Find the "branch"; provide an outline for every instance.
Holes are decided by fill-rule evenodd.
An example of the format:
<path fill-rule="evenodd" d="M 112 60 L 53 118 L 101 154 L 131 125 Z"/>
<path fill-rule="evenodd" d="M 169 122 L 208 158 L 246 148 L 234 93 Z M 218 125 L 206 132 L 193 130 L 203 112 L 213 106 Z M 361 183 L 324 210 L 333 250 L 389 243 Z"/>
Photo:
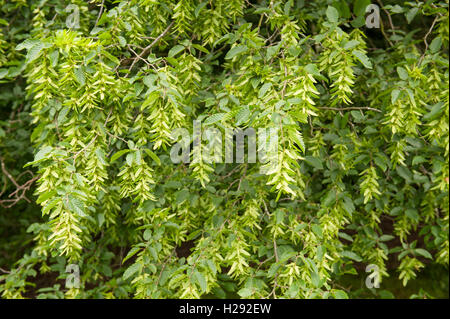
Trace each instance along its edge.
<path fill-rule="evenodd" d="M 171 22 L 167 28 L 149 45 L 143 49 L 139 55 L 134 59 L 129 69 L 130 73 L 133 68 L 135 64 L 138 60 L 143 58 L 143 57 L 147 52 L 149 50 L 162 38 L 166 35 L 174 23 L 175 22 Z M 129 73 L 124 77 L 128 77 Z"/>
<path fill-rule="evenodd" d="M 433 22 L 430 28 L 426 34 L 424 38 L 425 48 L 424 52 L 419 60 L 419 61 L 418 65 L 420 66 L 425 56 L 426 52 L 428 49 L 429 45 L 427 39 L 428 37 L 431 33 L 439 17 L 436 17 Z"/>
<path fill-rule="evenodd" d="M 389 23 L 393 32 L 394 36 L 395 34 L 395 28 L 393 24 L 392 19 L 389 13 L 384 7 L 384 5 L 382 1 L 381 0 L 377 0 L 378 4 L 382 7 L 383 11 L 385 12 L 388 17 Z M 386 34 L 384 30 L 384 26 L 381 22 L 380 25 L 381 27 L 381 31 L 384 37 L 392 48 L 394 46 L 392 42 L 391 42 L 389 38 Z"/>
<path fill-rule="evenodd" d="M 98 23 L 101 16 L 103 12 L 104 6 L 104 0 L 102 0 L 101 7 L 95 23 L 95 25 L 96 27 Z"/>
<path fill-rule="evenodd" d="M 346 107 L 342 108 L 332 107 L 318 107 L 319 109 L 332 110 L 338 111 L 353 110 L 369 110 L 379 112 L 381 113 L 382 111 L 381 110 L 369 107 Z"/>
<path fill-rule="evenodd" d="M 22 185 L 19 185 L 17 182 L 7 170 L 2 157 L 0 157 L 1 170 L 9 180 L 13 183 L 16 188 L 16 190 L 7 196 L 9 199 L 0 200 L 0 205 L 6 208 L 10 208 L 23 199 L 30 203 L 30 200 L 26 197 L 26 193 L 30 188 L 35 181 L 41 177 L 38 175 L 29 180 Z M 9 203 L 8 206 L 4 204 Z M 21 174 L 19 177 L 23 175 Z M 10 198 L 13 197 L 15 198 Z"/>

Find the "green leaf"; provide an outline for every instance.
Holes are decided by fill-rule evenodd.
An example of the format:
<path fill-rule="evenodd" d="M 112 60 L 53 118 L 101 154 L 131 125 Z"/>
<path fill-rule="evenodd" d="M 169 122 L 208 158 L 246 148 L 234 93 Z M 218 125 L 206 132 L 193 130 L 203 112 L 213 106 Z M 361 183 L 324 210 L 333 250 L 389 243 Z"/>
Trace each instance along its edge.
<path fill-rule="evenodd" d="M 225 59 L 231 59 L 238 55 L 239 55 L 247 51 L 248 49 L 249 48 L 245 45 L 238 45 L 234 47 L 226 54 Z"/>
<path fill-rule="evenodd" d="M 29 50 L 26 57 L 26 63 L 29 63 L 35 60 L 40 56 L 41 52 L 44 48 L 44 44 L 42 42 L 38 42 L 32 46 Z"/>
<path fill-rule="evenodd" d="M 366 12 L 366 8 L 371 4 L 371 1 L 369 0 L 355 0 L 353 6 L 353 11 L 356 16 L 364 16 Z"/>
<path fill-rule="evenodd" d="M 328 6 L 328 7 L 326 11 L 326 15 L 329 21 L 333 23 L 337 23 L 339 18 L 339 13 L 337 9 L 332 6 Z"/>
<path fill-rule="evenodd" d="M 311 272 L 311 281 L 313 285 L 315 288 L 319 288 L 321 286 L 321 282 L 320 277 L 316 271 L 312 271 L 314 272 Z"/>
<path fill-rule="evenodd" d="M 250 297 L 253 293 L 251 289 L 247 288 L 243 288 L 238 291 L 238 295 L 242 297 L 242 298 L 246 298 Z"/>
<path fill-rule="evenodd" d="M 169 57 L 173 57 L 183 50 L 185 49 L 185 47 L 181 45 L 176 45 L 170 49 L 168 55 Z"/>
<path fill-rule="evenodd" d="M 128 253 L 124 259 L 122 260 L 122 264 L 123 264 L 129 259 L 135 255 L 135 254 L 141 250 L 141 248 L 139 247 L 133 247 Z"/>
<path fill-rule="evenodd" d="M 319 70 L 316 64 L 311 64 L 311 63 L 307 65 L 304 68 L 307 72 L 317 77 L 321 77 L 322 75 Z"/>
<path fill-rule="evenodd" d="M 342 256 L 353 260 L 357 262 L 361 262 L 362 260 L 362 258 L 360 256 L 355 253 L 351 251 L 342 251 L 341 254 Z"/>
<path fill-rule="evenodd" d="M 111 157 L 111 161 L 110 162 L 112 163 L 122 156 L 123 155 L 131 151 L 130 149 L 123 149 L 125 150 L 121 150 L 117 152 Z"/>
<path fill-rule="evenodd" d="M 200 2 L 197 6 L 194 12 L 195 17 L 198 18 L 200 13 L 203 9 L 208 3 L 208 2 L 204 1 L 206 2 Z"/>
<path fill-rule="evenodd" d="M 353 50 L 352 53 L 366 68 L 371 69 L 372 69 L 372 64 L 366 54 L 361 51 L 357 50 Z"/>
<path fill-rule="evenodd" d="M 431 121 L 437 118 L 445 109 L 445 104 L 442 102 L 436 103 L 438 104 L 433 105 L 430 111 L 430 112 L 423 116 L 423 119 L 427 121 Z"/>
<path fill-rule="evenodd" d="M 48 154 L 52 152 L 53 148 L 50 146 L 46 146 L 39 150 L 39 152 L 35 155 L 34 160 L 35 164 L 36 163 L 46 158 Z"/>
<path fill-rule="evenodd" d="M 82 217 L 86 217 L 87 216 L 84 211 L 85 207 L 83 202 L 77 198 L 70 196 L 69 197 L 69 202 L 71 210 L 75 212 L 78 215 Z"/>
<path fill-rule="evenodd" d="M 427 161 L 424 157 L 420 156 L 415 156 L 413 159 L 412 164 L 413 166 Z"/>
<path fill-rule="evenodd" d="M 305 156 L 305 161 L 312 166 L 317 169 L 323 169 L 322 161 L 318 158 L 311 156 Z"/>
<path fill-rule="evenodd" d="M 108 164 L 105 157 L 105 154 L 103 150 L 104 149 L 98 148 L 95 150 L 95 154 L 96 154 L 98 159 L 101 164 L 106 165 Z"/>
<path fill-rule="evenodd" d="M 141 264 L 137 263 L 136 263 L 134 264 L 133 264 L 125 271 L 123 275 L 123 279 L 126 280 L 136 273 L 142 269 L 142 268 Z"/>
<path fill-rule="evenodd" d="M 405 211 L 405 215 L 412 220 L 418 222 L 420 217 L 419 216 L 417 209 L 414 209 L 410 208 Z"/>
<path fill-rule="evenodd" d="M 285 215 L 285 212 L 283 210 L 279 209 L 278 208 L 275 212 L 275 217 L 276 223 L 277 225 L 282 223 Z"/>
<path fill-rule="evenodd" d="M 57 204 L 61 203 L 61 198 L 57 197 L 51 200 L 43 207 L 42 211 L 43 215 L 48 214 L 50 210 L 56 206 Z M 41 195 L 48 195 L 48 193 L 52 194 L 52 196 L 56 194 L 56 192 L 48 192 Z M 41 203 L 43 198 L 40 196 L 36 202 L 39 203 Z"/>
<path fill-rule="evenodd" d="M 313 232 L 320 238 L 322 238 L 323 234 L 322 233 L 322 229 L 319 225 L 315 224 L 311 226 Z"/>
<path fill-rule="evenodd" d="M 331 207 L 336 201 L 336 191 L 334 189 L 330 189 L 332 190 L 329 190 L 326 196 L 323 200 L 323 205 L 326 207 Z"/>
<path fill-rule="evenodd" d="M 194 271 L 194 277 L 199 285 L 203 293 L 206 292 L 207 288 L 207 283 L 204 275 L 198 271 Z"/>
<path fill-rule="evenodd" d="M 219 122 L 223 119 L 226 114 L 227 113 L 217 113 L 210 116 L 205 120 L 204 125 L 210 125 Z"/>
<path fill-rule="evenodd" d="M 394 89 L 391 93 L 391 103 L 394 104 L 395 104 L 395 103 L 397 100 L 400 94 L 400 90 L 396 89 Z"/>
<path fill-rule="evenodd" d="M 400 78 L 400 79 L 405 80 L 407 80 L 409 77 L 408 72 L 404 68 L 399 66 L 398 68 L 397 66 L 397 72 Z"/>
<path fill-rule="evenodd" d="M 84 86 L 85 82 L 85 77 L 84 72 L 82 68 L 83 67 L 78 66 L 74 68 L 74 74 L 77 81 L 81 86 Z"/>
<path fill-rule="evenodd" d="M 176 204 L 178 205 L 182 203 L 189 198 L 190 194 L 188 190 L 187 189 L 183 189 L 175 193 L 176 197 Z"/>
<path fill-rule="evenodd" d="M 413 177 L 411 173 L 408 168 L 407 168 L 403 166 L 397 166 L 396 169 L 396 171 L 399 175 L 400 176 L 405 179 L 407 183 L 411 183 L 412 181 L 412 177 Z"/>
<path fill-rule="evenodd" d="M 161 165 L 161 161 L 159 157 L 153 152 L 150 149 L 146 148 L 145 147 L 145 152 L 158 164 L 156 165 Z"/>
<path fill-rule="evenodd" d="M 410 9 L 405 15 L 407 19 L 408 24 L 410 24 L 414 18 L 417 14 L 419 10 L 419 8 L 418 7 L 414 7 Z"/>
<path fill-rule="evenodd" d="M 24 49 L 30 50 L 32 47 L 39 43 L 41 43 L 41 41 L 37 39 L 26 39 L 26 40 L 17 45 L 15 49 L 16 50 L 20 51 Z"/>
<path fill-rule="evenodd" d="M 390 235 L 381 235 L 383 236 L 379 237 L 379 240 L 384 242 L 385 241 L 389 241 L 395 238 L 394 236 Z"/>
<path fill-rule="evenodd" d="M 251 115 L 251 113 L 248 107 L 249 106 L 243 106 L 236 115 L 236 126 L 238 126 L 242 124 L 247 122 Z"/>
<path fill-rule="evenodd" d="M 193 46 L 194 48 L 199 50 L 200 51 L 205 53 L 208 54 L 210 53 L 205 47 L 198 44 L 192 44 L 192 48 Z"/>
<path fill-rule="evenodd" d="M 421 248 L 418 248 L 414 250 L 415 253 L 420 255 L 424 257 L 429 259 L 433 259 L 432 255 L 426 250 Z"/>
<path fill-rule="evenodd" d="M 388 166 L 388 160 L 385 158 L 380 156 L 376 156 L 374 159 L 375 164 L 383 170 L 384 173 L 387 170 Z"/>
<path fill-rule="evenodd" d="M 43 193 L 39 195 L 38 199 L 36 201 L 37 204 L 39 204 L 47 200 L 56 195 L 56 191 L 52 190 L 53 191 L 48 191 Z"/>
<path fill-rule="evenodd" d="M 355 207 L 351 199 L 347 197 L 345 197 L 343 203 L 342 203 L 345 210 L 351 215 L 355 211 Z"/>
<path fill-rule="evenodd" d="M 258 93 L 258 98 L 260 98 L 260 99 L 264 97 L 268 90 L 272 87 L 272 83 L 268 82 L 270 83 L 267 83 L 263 84 Z"/>
<path fill-rule="evenodd" d="M 333 293 L 334 297 L 337 299 L 349 299 L 348 295 L 342 290 L 335 290 Z"/>
<path fill-rule="evenodd" d="M 442 38 L 439 36 L 432 40 L 432 42 L 429 47 L 432 53 L 436 53 L 441 49 L 442 43 Z"/>
<path fill-rule="evenodd" d="M 353 40 L 349 41 L 345 44 L 343 48 L 346 50 L 349 50 L 354 48 L 360 44 L 360 42 L 356 40 Z"/>

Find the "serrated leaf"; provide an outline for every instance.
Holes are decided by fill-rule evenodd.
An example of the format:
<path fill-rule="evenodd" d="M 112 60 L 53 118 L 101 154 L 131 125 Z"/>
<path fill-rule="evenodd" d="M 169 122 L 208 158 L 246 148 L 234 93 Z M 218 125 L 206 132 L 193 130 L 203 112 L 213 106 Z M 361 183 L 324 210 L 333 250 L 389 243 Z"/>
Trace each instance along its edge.
<path fill-rule="evenodd" d="M 409 76 L 408 77 L 408 72 L 404 68 L 399 66 L 398 68 L 397 66 L 397 72 L 400 78 L 400 79 L 405 80 L 407 80 Z"/>
<path fill-rule="evenodd" d="M 85 77 L 84 72 L 82 68 L 83 67 L 78 66 L 74 68 L 74 74 L 76 79 L 78 83 L 82 86 L 85 84 Z"/>
<path fill-rule="evenodd" d="M 227 113 L 217 113 L 210 116 L 205 120 L 204 125 L 210 125 L 219 122 L 223 119 L 226 114 Z"/>
<path fill-rule="evenodd" d="M 329 21 L 333 23 L 339 22 L 338 21 L 339 17 L 339 13 L 337 9 L 332 6 L 328 6 L 327 10 L 326 11 L 326 15 Z"/>
<path fill-rule="evenodd" d="M 236 115 L 236 126 L 238 126 L 246 122 L 250 117 L 251 113 L 248 107 L 246 106 L 244 107 L 242 107 Z"/>
<path fill-rule="evenodd" d="M 318 158 L 311 156 L 305 156 L 305 162 L 306 162 L 312 166 L 317 169 L 323 169 L 322 161 Z"/>
<path fill-rule="evenodd" d="M 123 275 L 123 279 L 126 280 L 136 273 L 136 272 L 140 271 L 142 267 L 141 266 L 139 263 L 134 263 L 136 264 L 132 264 L 129 268 L 127 268 Z"/>
<path fill-rule="evenodd" d="M 348 295 L 342 290 L 335 290 L 333 293 L 334 297 L 337 299 L 349 299 Z"/>
<path fill-rule="evenodd" d="M 268 90 L 271 88 L 272 84 L 270 83 L 265 83 L 260 89 L 258 93 L 258 98 L 260 98 L 264 97 Z"/>
<path fill-rule="evenodd" d="M 419 8 L 418 7 L 414 7 L 410 9 L 405 15 L 407 19 L 408 24 L 410 24 L 414 18 L 417 14 L 419 10 Z"/>
<path fill-rule="evenodd" d="M 194 12 L 195 17 L 198 18 L 198 17 L 200 13 L 203 9 L 208 3 L 208 2 L 204 1 L 206 2 L 200 2 L 197 6 Z"/>
<path fill-rule="evenodd" d="M 445 103 L 441 102 L 437 103 L 438 104 L 433 105 L 430 111 L 430 112 L 423 116 L 423 119 L 427 121 L 430 121 L 436 119 L 445 109 Z"/>
<path fill-rule="evenodd" d="M 412 179 L 412 175 L 408 168 L 401 166 L 397 166 L 396 168 L 396 172 L 403 178 L 405 179 L 407 183 L 411 183 Z"/>
<path fill-rule="evenodd" d="M 395 104 L 395 103 L 397 100 L 400 94 L 400 90 L 396 89 L 394 89 L 391 93 L 391 103 L 394 104 Z"/>
<path fill-rule="evenodd" d="M 117 152 L 111 157 L 111 161 L 109 162 L 113 163 L 115 161 L 123 155 L 131 151 L 130 149 L 124 149 L 126 150 L 121 150 Z"/>
<path fill-rule="evenodd" d="M 169 57 L 173 57 L 183 50 L 185 49 L 185 47 L 181 45 L 176 45 L 170 49 L 168 55 Z"/>
<path fill-rule="evenodd" d="M 353 40 L 349 41 L 345 44 L 343 48 L 346 50 L 349 50 L 354 48 L 360 44 L 360 42 L 356 40 Z"/>
<path fill-rule="evenodd" d="M 201 290 L 203 293 L 206 292 L 207 288 L 207 283 L 205 278 L 203 274 L 198 271 L 194 271 L 194 276 L 201 289 Z"/>
<path fill-rule="evenodd" d="M 158 164 L 156 165 L 161 165 L 161 161 L 159 157 L 153 152 L 150 150 L 146 148 L 145 147 L 145 152 Z"/>
<path fill-rule="evenodd" d="M 29 50 L 26 56 L 26 63 L 29 63 L 33 61 L 39 57 L 41 53 L 41 52 L 44 48 L 44 46 L 42 42 L 38 42 L 32 46 Z"/>
<path fill-rule="evenodd" d="M 186 200 L 189 198 L 190 194 L 188 190 L 187 189 L 183 189 L 175 193 L 176 199 L 176 203 L 177 205 L 181 204 Z"/>
<path fill-rule="evenodd" d="M 247 288 L 243 288 L 238 291 L 238 295 L 242 297 L 242 298 L 246 298 L 250 297 L 253 293 L 251 289 Z"/>
<path fill-rule="evenodd" d="M 361 51 L 357 50 L 353 50 L 352 52 L 355 57 L 367 68 L 372 69 L 372 64 L 370 60 L 369 59 L 366 54 Z"/>
<path fill-rule="evenodd" d="M 429 47 L 432 53 L 436 53 L 441 49 L 442 43 L 442 38 L 439 36 L 432 40 L 432 42 Z"/>
<path fill-rule="evenodd" d="M 353 11 L 356 16 L 364 16 L 366 12 L 367 7 L 371 4 L 371 1 L 369 0 L 355 0 L 354 4 L 353 5 Z"/>
<path fill-rule="evenodd" d="M 355 207 L 351 199 L 347 197 L 346 196 L 343 202 L 344 209 L 351 215 L 355 211 Z"/>
<path fill-rule="evenodd" d="M 238 45 L 234 47 L 226 54 L 225 59 L 231 59 L 238 55 L 247 51 L 248 49 L 249 48 L 245 45 Z"/>
<path fill-rule="evenodd" d="M 432 255 L 426 250 L 421 248 L 418 248 L 414 250 L 414 252 L 424 257 L 429 259 L 433 259 Z"/>
<path fill-rule="evenodd" d="M 424 157 L 420 156 L 415 156 L 413 159 L 412 164 L 413 166 L 427 161 Z"/>
<path fill-rule="evenodd" d="M 70 196 L 69 197 L 69 203 L 71 207 L 71 211 L 72 210 L 78 215 L 82 217 L 86 217 L 87 216 L 84 211 L 85 209 L 84 205 L 85 206 L 83 202 L 77 198 Z"/>
<path fill-rule="evenodd" d="M 419 218 L 420 218 L 417 210 L 412 208 L 405 210 L 405 215 L 412 220 L 417 222 L 418 220 L 419 222 Z"/>
<path fill-rule="evenodd" d="M 355 253 L 351 251 L 342 251 L 341 254 L 342 256 L 353 260 L 357 262 L 361 262 L 362 260 L 362 258 L 360 256 Z"/>
<path fill-rule="evenodd" d="M 312 231 L 320 238 L 322 238 L 323 234 L 322 233 L 322 229 L 319 225 L 315 224 L 311 226 Z"/>

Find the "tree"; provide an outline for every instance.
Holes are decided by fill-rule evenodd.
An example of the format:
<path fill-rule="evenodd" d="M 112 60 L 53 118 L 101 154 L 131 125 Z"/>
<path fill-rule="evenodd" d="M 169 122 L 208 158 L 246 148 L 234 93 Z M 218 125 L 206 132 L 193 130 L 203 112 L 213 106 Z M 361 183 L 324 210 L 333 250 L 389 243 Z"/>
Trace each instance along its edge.
<path fill-rule="evenodd" d="M 449 247 L 449 180 L 448 1 L 433 2 L 364 1 L 224 0 L 36 1 L 0 1 L 0 94 L 2 119 L 0 123 L 1 196 L 2 248 L 14 237 L 12 257 L 0 259 L 8 268 L 0 278 L 0 293 L 7 299 L 33 296 L 67 298 L 200 298 L 205 296 L 255 298 L 356 298 L 359 292 L 341 287 L 342 278 L 349 274 L 366 276 L 365 265 L 374 265 L 378 281 L 395 275 L 406 285 L 427 265 L 443 265 L 448 273 Z M 79 267 L 80 285 L 64 286 L 60 280 L 69 277 L 66 266 Z M 53 278 L 42 284 L 35 283 L 46 274 Z M 386 286 L 382 293 L 393 295 Z"/>

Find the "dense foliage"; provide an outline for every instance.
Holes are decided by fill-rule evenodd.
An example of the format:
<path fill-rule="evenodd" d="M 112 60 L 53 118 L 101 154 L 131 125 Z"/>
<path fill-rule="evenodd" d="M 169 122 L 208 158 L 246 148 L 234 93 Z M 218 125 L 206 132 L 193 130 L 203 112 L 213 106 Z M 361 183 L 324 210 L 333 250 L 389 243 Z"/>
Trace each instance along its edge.
<path fill-rule="evenodd" d="M 362 296 L 359 287 L 345 285 L 344 277 L 367 277 L 366 265 L 378 266 L 381 278 L 380 289 L 371 289 L 373 297 L 397 296 L 384 282 L 395 276 L 406 286 L 425 268 L 445 269 L 435 283 L 448 285 L 449 241 L 449 28 L 448 1 L 375 1 L 380 13 L 379 29 L 366 26 L 368 0 L 176 0 L 71 0 L 0 0 L 0 293 L 3 298 L 205 298 L 341 298 Z M 266 153 L 276 159 L 276 166 L 250 160 L 247 151 L 243 162 L 214 157 L 204 143 L 196 144 L 194 121 L 201 121 L 203 128 L 216 128 L 202 140 L 225 138 L 234 128 L 275 129 Z M 171 156 L 176 128 L 189 133 L 182 143 L 195 145 L 186 159 L 176 164 Z M 64 281 L 71 273 L 65 268 L 70 264 L 80 267 L 80 286 L 67 287 Z M 414 296 L 434 297 L 430 291 L 419 290 Z"/>

